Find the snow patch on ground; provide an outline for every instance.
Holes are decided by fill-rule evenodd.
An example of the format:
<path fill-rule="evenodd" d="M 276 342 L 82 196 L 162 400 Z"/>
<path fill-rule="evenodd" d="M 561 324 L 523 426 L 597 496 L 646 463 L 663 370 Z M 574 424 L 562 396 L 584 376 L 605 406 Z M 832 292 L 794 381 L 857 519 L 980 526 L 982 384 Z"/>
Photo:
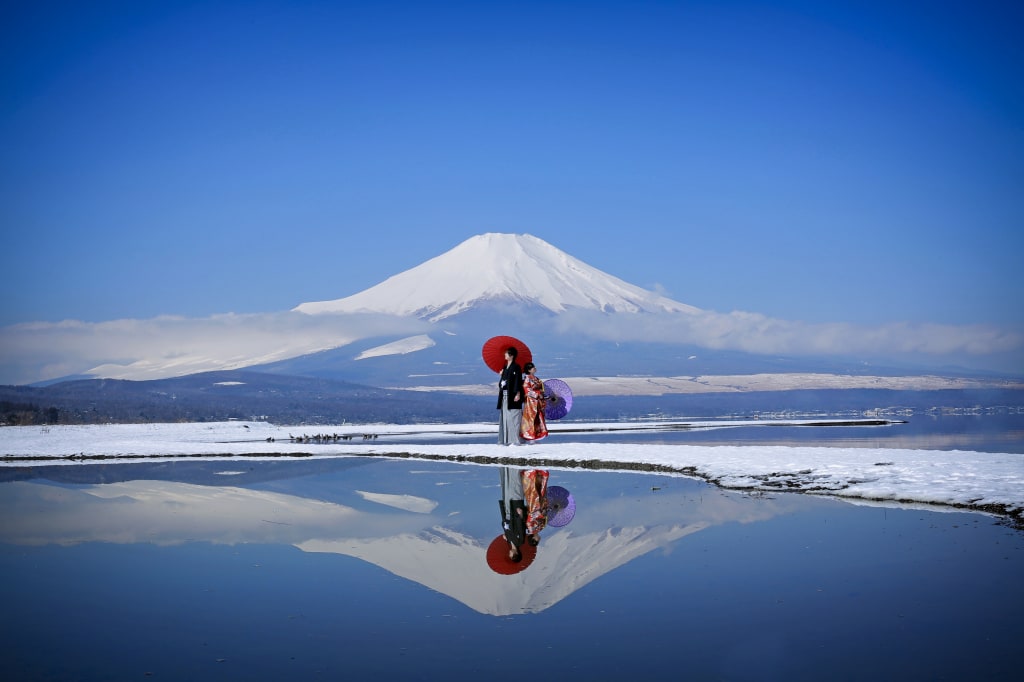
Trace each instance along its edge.
<path fill-rule="evenodd" d="M 363 351 L 354 359 L 359 360 L 375 357 L 406 354 L 426 349 L 435 345 L 435 342 L 427 335 L 423 334 L 409 337 Z"/>
<path fill-rule="evenodd" d="M 668 377 L 653 376 L 559 377 L 568 384 L 576 396 L 654 396 L 674 394 L 726 393 L 820 389 L 880 389 L 912 391 L 955 389 L 1009 389 L 1024 390 L 1024 383 L 1001 380 L 987 380 L 934 376 L 864 376 L 809 373 L 780 373 L 776 374 L 676 376 Z M 494 393 L 494 386 L 489 384 L 465 384 L 453 386 L 425 386 L 403 387 L 403 390 L 430 391 L 446 391 L 472 395 L 488 395 Z"/>
<path fill-rule="evenodd" d="M 83 459 L 103 457 L 126 460 L 154 458 L 309 456 L 317 457 L 376 456 L 447 458 L 481 462 L 518 459 L 549 462 L 548 466 L 576 467 L 588 462 L 621 464 L 625 470 L 641 465 L 698 477 L 728 488 L 815 493 L 864 500 L 960 506 L 985 511 L 1004 511 L 1019 517 L 1024 508 L 1024 454 L 850 447 L 802 447 L 747 445 L 692 445 L 625 443 L 563 442 L 556 429 L 547 440 L 521 447 L 480 444 L 433 444 L 435 438 L 496 433 L 495 424 L 395 425 L 389 424 L 316 427 L 327 439 L 298 442 L 291 437 L 296 427 L 281 427 L 263 422 L 225 422 L 217 423 L 0 427 L 0 466 L 25 466 L 30 463 L 80 465 Z M 573 429 L 599 431 L 620 428 L 636 429 L 638 424 L 572 424 Z M 715 426 L 736 426 L 742 422 L 716 422 Z M 400 445 L 387 444 L 388 438 L 402 441 Z"/>

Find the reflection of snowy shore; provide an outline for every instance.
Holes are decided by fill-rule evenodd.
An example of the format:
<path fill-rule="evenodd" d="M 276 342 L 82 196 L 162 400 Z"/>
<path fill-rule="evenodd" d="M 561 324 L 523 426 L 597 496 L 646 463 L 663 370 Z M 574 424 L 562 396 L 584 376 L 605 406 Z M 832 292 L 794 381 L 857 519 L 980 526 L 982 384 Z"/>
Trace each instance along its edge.
<path fill-rule="evenodd" d="M 1024 507 L 1024 458 L 1022 454 L 850 447 L 805 447 L 738 445 L 707 446 L 622 443 L 560 443 L 556 435 L 547 441 L 521 448 L 479 444 L 431 444 L 432 437 L 457 433 L 471 435 L 493 432 L 493 424 L 417 426 L 392 425 L 316 427 L 323 432 L 353 434 L 359 439 L 312 445 L 289 441 L 289 429 L 260 422 L 220 423 L 29 427 L 0 428 L 0 454 L 5 465 L 25 466 L 25 457 L 48 458 L 53 463 L 76 464 L 70 457 L 263 457 L 277 455 L 330 457 L 367 455 L 462 459 L 466 461 L 492 462 L 507 458 L 546 462 L 546 466 L 585 466 L 589 463 L 626 469 L 650 467 L 700 477 L 727 488 L 812 492 L 850 498 L 960 506 L 977 510 L 1003 511 L 1019 517 Z M 366 431 L 386 435 L 369 443 L 358 438 Z M 600 424 L 589 427 L 598 430 L 616 425 Z M 388 444 L 389 437 L 402 443 Z"/>

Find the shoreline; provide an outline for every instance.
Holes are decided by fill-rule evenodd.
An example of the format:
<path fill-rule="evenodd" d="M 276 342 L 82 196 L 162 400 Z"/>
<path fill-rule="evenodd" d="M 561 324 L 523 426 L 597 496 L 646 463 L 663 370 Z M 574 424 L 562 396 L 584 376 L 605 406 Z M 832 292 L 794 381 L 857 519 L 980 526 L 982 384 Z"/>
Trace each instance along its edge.
<path fill-rule="evenodd" d="M 4 455 L 0 468 L 34 468 L 39 466 L 110 463 L 125 464 L 148 462 L 240 460 L 288 460 L 356 458 L 404 459 L 490 466 L 513 466 L 567 470 L 575 470 L 632 473 L 639 472 L 674 475 L 696 479 L 724 490 L 753 493 L 796 493 L 830 498 L 853 503 L 860 502 L 887 504 L 902 508 L 922 506 L 934 511 L 953 510 L 980 513 L 998 517 L 1010 527 L 1024 532 L 1024 507 L 997 503 L 981 503 L 924 501 L 912 498 L 841 495 L 843 488 L 801 486 L 795 475 L 775 472 L 775 482 L 767 475 L 760 484 L 745 486 L 731 485 L 722 479 L 702 473 L 695 465 L 679 467 L 665 464 L 594 459 L 555 459 L 540 457 L 504 457 L 457 454 L 435 454 L 398 451 L 345 454 L 328 454 L 308 452 L 283 452 L 215 453 L 164 455 L 111 454 L 48 456 L 44 455 L 20 456 Z M 796 472 L 807 476 L 810 471 Z"/>

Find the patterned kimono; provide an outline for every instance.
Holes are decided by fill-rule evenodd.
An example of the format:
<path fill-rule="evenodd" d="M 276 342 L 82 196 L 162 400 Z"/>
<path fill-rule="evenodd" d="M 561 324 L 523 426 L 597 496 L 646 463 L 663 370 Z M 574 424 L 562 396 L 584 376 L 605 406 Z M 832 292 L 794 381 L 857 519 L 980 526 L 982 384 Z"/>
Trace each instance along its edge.
<path fill-rule="evenodd" d="M 549 472 L 545 470 L 523 470 L 521 474 L 525 508 L 527 514 L 525 528 L 526 535 L 537 535 L 545 527 L 548 512 L 547 497 L 547 487 Z"/>
<path fill-rule="evenodd" d="M 526 441 L 534 441 L 542 439 L 548 435 L 544 413 L 546 402 L 544 398 L 544 387 L 541 379 L 529 374 L 523 374 L 523 384 L 525 392 L 525 398 L 522 409 L 522 417 L 520 431 L 521 438 Z"/>

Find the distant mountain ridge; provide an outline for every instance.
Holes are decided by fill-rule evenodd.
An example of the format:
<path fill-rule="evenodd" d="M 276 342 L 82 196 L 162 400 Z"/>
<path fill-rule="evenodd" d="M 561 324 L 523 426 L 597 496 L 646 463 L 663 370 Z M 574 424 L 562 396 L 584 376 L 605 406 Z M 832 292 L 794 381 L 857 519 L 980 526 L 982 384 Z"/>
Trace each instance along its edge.
<path fill-rule="evenodd" d="M 94 353 L 95 364 L 76 366 L 57 382 L 86 377 L 133 380 L 157 380 L 230 370 L 358 383 L 369 386 L 409 389 L 477 391 L 495 379 L 480 357 L 480 346 L 493 335 L 516 335 L 531 346 L 540 376 L 597 378 L 609 395 L 623 395 L 625 384 L 604 379 L 645 377 L 649 389 L 662 377 L 694 377 L 694 384 L 711 375 L 827 373 L 838 377 L 867 375 L 912 376 L 937 373 L 925 365 L 909 365 L 888 353 L 874 330 L 857 330 L 848 325 L 809 325 L 773 320 L 753 313 L 705 311 L 628 283 L 587 264 L 532 235 L 487 233 L 469 238 L 443 254 L 346 298 L 300 304 L 290 311 L 253 315 L 223 315 L 200 321 L 164 318 L 139 328 L 119 326 L 105 330 L 115 342 Z M 861 350 L 825 353 L 838 334 L 858 336 Z M 939 371 L 946 376 L 979 376 L 947 365 Z"/>
<path fill-rule="evenodd" d="M 0 425 L 138 423 L 191 421 L 266 420 L 273 423 L 302 425 L 354 423 L 463 423 L 496 421 L 494 394 L 469 395 L 440 391 L 426 392 L 379 388 L 349 382 L 264 372 L 234 371 L 203 373 L 161 380 L 137 381 L 96 379 L 65 382 L 43 387 L 0 386 Z M 578 395 L 573 407 L 572 419 L 609 421 L 648 415 L 684 419 L 724 417 L 737 418 L 771 414 L 844 415 L 899 409 L 921 414 L 935 406 L 976 411 L 981 404 L 1015 412 L 1024 402 L 1024 392 L 1019 387 L 950 390 L 834 389 L 651 395 Z"/>
<path fill-rule="evenodd" d="M 636 286 L 596 269 L 532 235 L 488 233 L 471 237 L 445 253 L 354 295 L 335 300 L 303 303 L 293 310 L 309 314 L 372 312 L 415 317 L 437 322 L 482 305 L 504 302 L 535 305 L 554 313 L 560 313 L 573 308 L 609 312 L 696 313 L 698 309 Z"/>

